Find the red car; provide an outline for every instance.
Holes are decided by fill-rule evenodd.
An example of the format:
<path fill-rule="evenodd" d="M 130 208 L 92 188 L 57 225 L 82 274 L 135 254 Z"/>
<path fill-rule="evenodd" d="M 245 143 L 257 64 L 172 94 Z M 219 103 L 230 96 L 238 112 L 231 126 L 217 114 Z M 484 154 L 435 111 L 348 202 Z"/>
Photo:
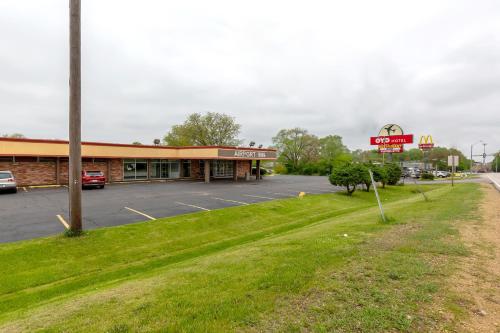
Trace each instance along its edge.
<path fill-rule="evenodd" d="M 82 171 L 82 187 L 91 187 L 104 188 L 106 179 L 102 171 Z"/>

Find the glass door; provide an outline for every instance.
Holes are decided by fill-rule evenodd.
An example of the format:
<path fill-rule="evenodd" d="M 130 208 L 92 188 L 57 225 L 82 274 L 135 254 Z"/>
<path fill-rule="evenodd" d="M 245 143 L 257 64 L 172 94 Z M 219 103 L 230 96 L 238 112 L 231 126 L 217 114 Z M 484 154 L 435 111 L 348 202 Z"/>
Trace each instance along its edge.
<path fill-rule="evenodd" d="M 180 170 L 179 161 L 169 161 L 170 169 L 170 173 L 169 178 L 179 178 L 180 176 Z"/>

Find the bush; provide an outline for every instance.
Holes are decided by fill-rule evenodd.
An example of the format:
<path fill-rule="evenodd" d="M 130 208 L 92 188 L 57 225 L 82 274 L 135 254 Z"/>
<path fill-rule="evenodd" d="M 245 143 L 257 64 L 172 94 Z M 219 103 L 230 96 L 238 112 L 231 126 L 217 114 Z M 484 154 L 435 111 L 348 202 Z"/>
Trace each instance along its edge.
<path fill-rule="evenodd" d="M 277 174 L 287 174 L 288 172 L 287 168 L 283 165 L 281 164 L 277 164 L 274 168 L 274 172 Z"/>
<path fill-rule="evenodd" d="M 387 175 L 387 184 L 392 185 L 396 185 L 400 180 L 402 174 L 402 170 L 401 169 L 397 164 L 393 163 L 386 163 L 384 166 L 385 171 L 386 169 Z"/>
<path fill-rule="evenodd" d="M 337 186 L 341 186 L 346 187 L 347 193 L 350 196 L 356 190 L 356 186 L 360 184 L 366 184 L 366 180 L 369 175 L 368 171 L 366 167 L 360 164 L 356 164 L 348 163 L 341 167 L 334 168 L 329 178 L 331 184 Z"/>
<path fill-rule="evenodd" d="M 424 173 L 421 175 L 421 179 L 424 180 L 434 180 L 435 176 L 431 173 L 426 173 L 428 172 Z"/>
<path fill-rule="evenodd" d="M 381 166 L 372 164 L 368 167 L 372 170 L 375 182 L 379 182 L 381 183 L 383 188 L 384 188 L 388 181 L 389 176 L 388 175 L 387 169 Z"/>
<path fill-rule="evenodd" d="M 312 175 L 316 173 L 316 167 L 312 165 L 305 165 L 302 169 L 300 173 L 300 174 L 305 175 Z"/>

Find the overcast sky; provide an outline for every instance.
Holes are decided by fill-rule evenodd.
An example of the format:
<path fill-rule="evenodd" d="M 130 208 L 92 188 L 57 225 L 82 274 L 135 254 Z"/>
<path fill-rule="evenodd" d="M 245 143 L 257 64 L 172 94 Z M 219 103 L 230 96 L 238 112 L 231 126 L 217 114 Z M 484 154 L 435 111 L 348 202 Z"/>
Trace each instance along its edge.
<path fill-rule="evenodd" d="M 484 139 L 490 152 L 500 149 L 500 0 L 456 1 L 369 1 L 244 1 L 82 0 L 82 135 L 84 140 L 129 143 L 136 141 L 147 143 L 163 136 L 172 125 L 181 123 L 189 113 L 212 111 L 229 114 L 242 124 L 241 139 L 270 145 L 272 136 L 282 128 L 302 127 L 319 136 L 339 133 L 351 149 L 367 149 L 369 140 L 386 123 L 398 123 L 407 134 L 432 134 L 437 144 L 458 147 L 468 154 L 472 142 Z M 68 104 L 68 0 L 0 0 L 0 133 L 19 132 L 34 138 L 67 138 Z M 483 149 L 477 144 L 477 154 Z"/>

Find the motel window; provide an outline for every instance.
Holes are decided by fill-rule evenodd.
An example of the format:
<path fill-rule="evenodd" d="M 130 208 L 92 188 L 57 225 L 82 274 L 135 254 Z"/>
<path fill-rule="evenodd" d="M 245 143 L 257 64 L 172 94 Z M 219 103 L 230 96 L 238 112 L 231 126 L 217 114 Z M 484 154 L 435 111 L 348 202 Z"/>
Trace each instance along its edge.
<path fill-rule="evenodd" d="M 147 160 L 137 159 L 124 159 L 124 179 L 128 180 L 141 179 L 147 179 L 148 169 Z"/>
<path fill-rule="evenodd" d="M 151 160 L 151 172 L 150 174 L 151 178 L 160 179 L 179 178 L 180 174 L 179 173 L 180 165 L 179 167 L 180 162 L 177 160 Z"/>
<path fill-rule="evenodd" d="M 229 160 L 212 160 L 211 162 L 210 175 L 216 178 L 229 178 L 233 176 L 233 161 Z M 200 162 L 200 176 L 204 177 L 204 169 L 205 165 L 203 160 L 201 161 Z"/>
<path fill-rule="evenodd" d="M 212 165 L 214 168 L 214 173 L 215 177 L 225 178 L 234 176 L 233 175 L 233 161 L 223 160 L 215 160 Z"/>
<path fill-rule="evenodd" d="M 191 177 L 191 161 L 189 160 L 183 160 L 182 163 L 182 177 Z"/>

